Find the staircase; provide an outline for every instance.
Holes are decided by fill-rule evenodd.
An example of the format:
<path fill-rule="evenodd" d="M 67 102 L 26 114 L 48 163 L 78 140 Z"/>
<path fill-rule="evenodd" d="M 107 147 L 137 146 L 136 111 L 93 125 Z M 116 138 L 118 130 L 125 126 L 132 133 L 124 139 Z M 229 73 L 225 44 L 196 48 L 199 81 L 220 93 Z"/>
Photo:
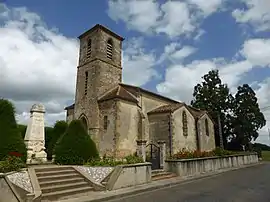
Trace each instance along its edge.
<path fill-rule="evenodd" d="M 161 169 L 157 170 L 152 170 L 152 181 L 167 179 L 172 178 L 178 176 L 174 173 L 167 172 Z"/>
<path fill-rule="evenodd" d="M 41 201 L 56 201 L 60 198 L 66 197 L 71 198 L 77 194 L 81 194 L 86 193 L 93 190 L 93 188 L 83 176 L 72 167 L 60 166 L 50 166 L 46 167 L 38 167 L 34 168 L 42 192 Z"/>

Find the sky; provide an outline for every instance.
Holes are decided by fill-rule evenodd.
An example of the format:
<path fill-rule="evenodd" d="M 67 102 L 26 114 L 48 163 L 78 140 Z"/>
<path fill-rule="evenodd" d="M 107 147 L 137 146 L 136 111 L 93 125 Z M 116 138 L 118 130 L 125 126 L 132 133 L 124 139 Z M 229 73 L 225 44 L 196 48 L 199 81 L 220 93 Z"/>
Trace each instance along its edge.
<path fill-rule="evenodd" d="M 45 1 L 27 0 L 0 0 L 0 96 L 11 100 L 16 108 L 16 117 L 19 123 L 27 123 L 31 106 L 36 103 L 42 103 L 46 106 L 45 125 L 53 125 L 56 120 L 65 120 L 65 114 L 64 107 L 74 102 L 79 43 L 77 37 L 96 24 L 102 24 L 125 38 L 123 45 L 123 82 L 129 84 L 136 85 L 183 102 L 190 103 L 194 86 L 202 81 L 201 77 L 213 68 L 219 70 L 222 81 L 230 87 L 232 93 L 235 93 L 238 86 L 247 83 L 255 90 L 261 109 L 270 105 L 270 0 L 191 0 L 160 1 L 148 0 L 82 0 L 78 1 L 50 0 Z M 260 135 L 256 142 L 270 144 L 267 128 L 270 126 L 270 108 L 263 110 L 268 124 L 259 131 Z"/>

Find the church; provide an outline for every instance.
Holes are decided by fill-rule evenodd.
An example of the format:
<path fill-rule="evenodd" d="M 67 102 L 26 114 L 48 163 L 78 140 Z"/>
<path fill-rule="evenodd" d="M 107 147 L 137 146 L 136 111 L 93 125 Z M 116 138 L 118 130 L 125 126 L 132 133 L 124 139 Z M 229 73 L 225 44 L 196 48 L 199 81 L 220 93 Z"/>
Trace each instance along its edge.
<path fill-rule="evenodd" d="M 122 49 L 122 45 L 124 38 L 101 25 L 97 24 L 92 28 L 79 36 L 80 44 L 76 86 L 75 103 L 65 108 L 67 123 L 75 119 L 80 119 L 97 145 L 100 155 L 114 156 L 119 158 L 136 152 L 137 146 L 137 141 L 143 141 L 147 144 L 162 141 L 166 142 L 166 149 L 167 153 L 174 154 L 184 148 L 188 150 L 193 150 L 208 151 L 215 148 L 214 123 L 206 111 L 199 110 L 180 102 L 171 99 L 139 87 L 122 83 L 122 67 L 121 63 Z"/>

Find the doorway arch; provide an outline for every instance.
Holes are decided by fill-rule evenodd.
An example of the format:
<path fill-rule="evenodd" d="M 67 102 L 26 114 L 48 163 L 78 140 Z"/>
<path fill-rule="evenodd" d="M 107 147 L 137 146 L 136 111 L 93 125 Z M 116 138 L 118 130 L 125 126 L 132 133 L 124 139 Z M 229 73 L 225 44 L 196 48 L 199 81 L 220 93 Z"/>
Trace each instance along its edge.
<path fill-rule="evenodd" d="M 88 122 L 86 117 L 83 113 L 83 115 L 81 115 L 79 119 L 81 122 L 83 126 L 87 132 L 88 134 Z"/>

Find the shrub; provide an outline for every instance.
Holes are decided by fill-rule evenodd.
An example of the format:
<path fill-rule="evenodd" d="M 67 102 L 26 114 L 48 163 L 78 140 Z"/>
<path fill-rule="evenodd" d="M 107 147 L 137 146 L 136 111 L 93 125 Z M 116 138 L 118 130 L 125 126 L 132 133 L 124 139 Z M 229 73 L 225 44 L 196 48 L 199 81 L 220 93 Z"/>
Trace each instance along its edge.
<path fill-rule="evenodd" d="M 16 156 L 10 156 L 6 157 L 3 161 L 0 161 L 0 173 L 4 173 L 14 171 L 19 171 L 20 169 L 25 167 L 25 164 L 21 158 Z"/>
<path fill-rule="evenodd" d="M 19 131 L 15 118 L 15 112 L 13 104 L 7 100 L 1 99 L 0 100 L 0 160 L 4 159 L 7 157 L 10 152 L 17 152 L 21 154 L 22 154 L 22 156 L 17 158 L 21 158 L 25 163 L 26 157 L 26 147 L 23 139 Z"/>
<path fill-rule="evenodd" d="M 57 142 L 60 137 L 60 136 L 64 134 L 68 126 L 67 122 L 63 121 L 57 121 L 54 126 L 54 127 L 51 132 L 51 137 L 50 141 L 48 145 L 47 152 L 47 157 L 50 161 L 52 158 L 52 154 L 55 152 L 53 151 Z"/>
<path fill-rule="evenodd" d="M 222 156 L 231 155 L 235 153 L 235 152 L 230 151 L 222 149 L 222 148 L 217 147 L 217 148 L 214 149 L 213 152 L 215 156 Z"/>
<path fill-rule="evenodd" d="M 112 157 L 108 157 L 104 156 L 103 159 L 93 159 L 84 164 L 84 165 L 89 166 L 108 166 L 113 167 L 119 165 L 128 164 L 132 164 L 143 163 L 143 159 L 142 158 L 135 155 L 129 155 L 127 156 L 121 160 L 116 160 Z"/>
<path fill-rule="evenodd" d="M 200 158 L 214 156 L 214 153 L 211 151 L 208 152 L 204 151 L 200 151 L 196 150 L 192 151 L 189 151 L 185 149 L 180 150 L 178 153 L 177 153 L 172 156 L 173 159 L 185 159 L 196 158 Z"/>
<path fill-rule="evenodd" d="M 94 159 L 99 157 L 98 152 L 96 146 L 94 142 L 87 133 L 80 120 L 73 120 L 70 124 L 65 133 L 60 139 L 60 141 L 56 144 L 55 149 L 55 162 L 61 164 L 77 165 L 81 165 L 89 160 Z"/>

